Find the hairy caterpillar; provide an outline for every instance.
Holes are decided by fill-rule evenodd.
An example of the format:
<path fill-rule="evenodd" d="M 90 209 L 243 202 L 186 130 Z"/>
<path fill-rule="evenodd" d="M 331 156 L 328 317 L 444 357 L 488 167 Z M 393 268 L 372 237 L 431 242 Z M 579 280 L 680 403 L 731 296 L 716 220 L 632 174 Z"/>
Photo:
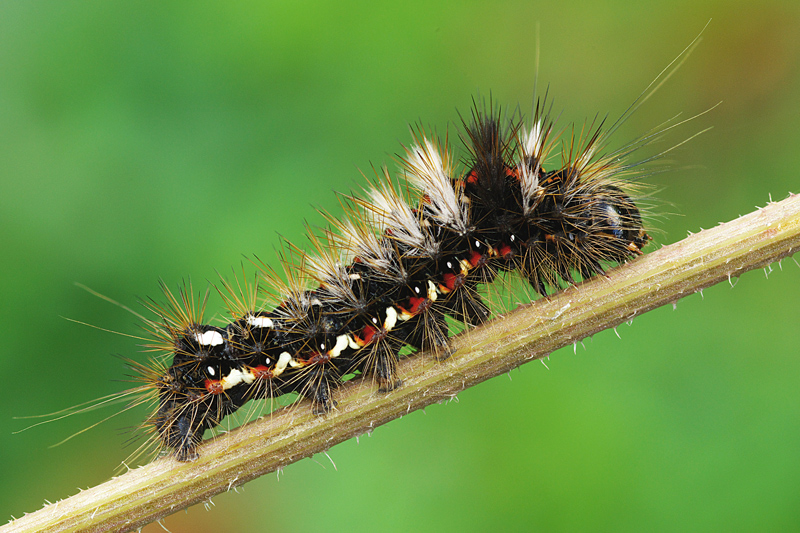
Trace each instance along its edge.
<path fill-rule="evenodd" d="M 614 150 L 607 150 L 608 137 L 655 91 L 669 69 L 693 47 L 695 41 L 659 75 L 616 122 L 557 129 L 546 97 L 537 102 L 529 122 L 517 112 L 507 117 L 497 105 L 474 103 L 471 116 L 463 120 L 466 155 L 457 164 L 449 142 L 413 129 L 413 142 L 400 159 L 400 179 L 383 167 L 365 194 L 343 197 L 347 215 L 341 219 L 325 215 L 331 226 L 311 236 L 313 254 L 292 246 L 283 256 L 283 273 L 277 273 L 259 261 L 257 279 L 223 280 L 218 290 L 230 310 L 227 323 L 212 325 L 203 318 L 207 299 L 196 300 L 189 283 L 174 293 L 161 283 L 166 302 L 144 302 L 156 319 L 142 318 L 151 338 L 144 347 L 162 353 L 147 364 L 131 363 L 143 385 L 85 406 L 66 411 L 67 415 L 132 396 L 131 406 L 153 401 L 154 409 L 142 426 L 153 435 L 141 450 L 154 443 L 181 461 L 193 461 L 204 433 L 251 400 L 274 399 L 293 392 L 310 399 L 315 413 L 322 414 L 336 407 L 335 390 L 343 381 L 360 374 L 372 380 L 380 392 L 388 393 L 403 383 L 395 364 L 411 350 L 430 350 L 441 360 L 450 356 L 449 335 L 454 320 L 469 327 L 484 323 L 492 314 L 481 292 L 503 273 L 516 273 L 540 296 L 602 272 L 605 265 L 618 264 L 639 255 L 650 238 L 643 225 L 631 177 L 639 175 L 647 163 L 676 147 L 639 161 L 630 161 L 630 155 L 679 123 L 668 123 Z"/>
<path fill-rule="evenodd" d="M 284 258 L 287 281 L 264 267 L 257 283 L 224 283 L 220 290 L 232 314 L 229 324 L 219 327 L 203 323 L 203 304 L 194 303 L 190 288 L 184 287 L 177 296 L 164 287 L 167 305 L 149 304 L 159 319 L 146 322 L 157 340 L 152 346 L 172 356 L 170 365 L 143 371 L 148 388 L 156 392 L 158 407 L 146 424 L 154 431 L 160 444 L 170 449 L 181 462 L 194 459 L 204 431 L 252 399 L 267 399 L 294 392 L 311 399 L 314 411 L 321 414 L 335 407 L 334 391 L 345 375 L 362 374 L 374 380 L 381 391 L 388 392 L 402 384 L 395 368 L 402 347 L 433 351 L 440 358 L 449 357 L 447 317 L 470 326 L 484 322 L 491 315 L 478 290 L 503 272 L 518 271 L 540 295 L 603 271 L 603 265 L 620 263 L 639 254 L 649 238 L 642 225 L 639 209 L 621 187 L 639 164 L 627 162 L 625 157 L 650 139 L 645 137 L 616 151 L 602 152 L 608 133 L 598 125 L 579 135 L 573 130 L 556 131 L 543 102 L 538 103 L 529 125 L 517 118 L 503 119 L 500 109 L 475 105 L 463 138 L 469 153 L 462 169 L 456 166 L 449 144 L 416 130 L 413 144 L 400 160 L 409 195 L 397 185 L 386 168 L 379 172 L 379 182 L 362 197 L 346 197 L 349 213 L 342 221 L 329 217 L 332 228 L 312 238 L 316 254 L 295 253 L 295 260 Z M 272 295 L 273 306 L 265 305 L 258 296 L 263 283 Z"/>

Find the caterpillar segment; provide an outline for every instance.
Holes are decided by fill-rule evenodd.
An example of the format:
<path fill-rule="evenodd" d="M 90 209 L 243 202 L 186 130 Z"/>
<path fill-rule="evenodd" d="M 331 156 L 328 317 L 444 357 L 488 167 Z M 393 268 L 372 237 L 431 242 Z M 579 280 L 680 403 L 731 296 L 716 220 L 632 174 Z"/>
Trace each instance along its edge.
<path fill-rule="evenodd" d="M 184 289 L 177 299 L 166 289 L 167 312 L 157 304 L 150 307 L 163 318 L 154 329 L 157 347 L 172 354 L 172 362 L 156 385 L 160 403 L 152 422 L 162 444 L 172 450 L 179 461 L 193 460 L 204 432 L 250 400 L 275 398 L 293 392 L 311 399 L 315 413 L 325 413 L 336 407 L 335 390 L 347 376 L 358 373 L 373 381 L 379 391 L 388 392 L 402 385 L 396 366 L 403 347 L 432 351 L 439 360 L 451 356 L 447 316 L 470 327 L 485 322 L 492 314 L 478 292 L 501 272 L 517 271 L 540 295 L 602 272 L 605 265 L 621 263 L 639 254 L 649 239 L 634 201 L 620 188 L 631 169 L 618 152 L 602 155 L 606 135 L 598 126 L 585 141 L 574 137 L 557 151 L 559 137 L 541 104 L 537 106 L 532 124 L 526 126 L 515 120 L 502 120 L 499 109 L 474 110 L 464 138 L 468 153 L 463 166 L 455 164 L 449 146 L 418 129 L 400 164 L 406 187 L 398 187 L 386 169 L 378 173 L 378 182 L 362 197 L 345 198 L 347 215 L 341 221 L 327 215 L 331 228 L 311 237 L 313 255 L 298 251 L 299 261 L 284 260 L 285 282 L 264 268 L 257 284 L 234 287 L 223 281 L 224 297 L 231 312 L 231 322 L 223 327 L 202 325 L 202 304 L 198 309 Z M 261 282 L 274 296 L 275 306 L 258 305 Z"/>

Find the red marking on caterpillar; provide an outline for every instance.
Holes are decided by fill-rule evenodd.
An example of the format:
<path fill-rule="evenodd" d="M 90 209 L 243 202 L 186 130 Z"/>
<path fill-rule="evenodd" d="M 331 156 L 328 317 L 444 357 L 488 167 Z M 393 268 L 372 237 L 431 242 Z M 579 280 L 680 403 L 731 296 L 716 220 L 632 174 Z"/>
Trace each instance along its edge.
<path fill-rule="evenodd" d="M 224 392 L 224 388 L 221 380 L 212 380 L 206 379 L 204 383 L 205 389 L 211 394 L 220 394 Z"/>

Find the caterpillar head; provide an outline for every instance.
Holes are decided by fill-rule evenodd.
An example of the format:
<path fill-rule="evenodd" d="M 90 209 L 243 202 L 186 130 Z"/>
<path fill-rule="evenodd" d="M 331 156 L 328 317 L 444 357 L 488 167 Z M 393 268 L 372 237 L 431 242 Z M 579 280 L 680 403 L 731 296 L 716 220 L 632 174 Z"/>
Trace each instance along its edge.
<path fill-rule="evenodd" d="M 591 223 L 597 234 L 604 239 L 603 254 L 605 259 L 613 261 L 622 261 L 635 255 L 641 255 L 641 250 L 651 238 L 644 230 L 639 210 L 631 199 L 621 189 L 607 184 L 598 193 L 595 200 L 591 201 L 590 208 Z"/>
<path fill-rule="evenodd" d="M 201 440 L 205 430 L 218 424 L 225 415 L 235 410 L 234 398 L 241 388 L 241 371 L 226 357 L 227 347 L 227 332 L 212 326 L 194 325 L 185 329 L 183 334 L 172 339 L 175 350 L 172 364 L 167 371 L 155 384 L 158 396 L 159 407 L 152 421 L 162 445 L 173 450 L 179 461 L 190 461 L 197 457 L 195 449 Z"/>

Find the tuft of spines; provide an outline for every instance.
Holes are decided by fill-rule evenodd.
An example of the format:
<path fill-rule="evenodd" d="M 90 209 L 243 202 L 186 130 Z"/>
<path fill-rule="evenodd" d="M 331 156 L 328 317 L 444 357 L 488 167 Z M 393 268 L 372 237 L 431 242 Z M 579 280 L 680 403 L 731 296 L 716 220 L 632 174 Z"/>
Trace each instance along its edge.
<path fill-rule="evenodd" d="M 452 159 L 446 142 L 442 145 L 436 140 L 428 139 L 421 131 L 422 137 L 416 136 L 417 143 L 406 150 L 406 156 L 402 161 L 405 171 L 404 175 L 408 183 L 421 190 L 429 217 L 438 225 L 450 228 L 462 236 L 468 233 L 469 224 L 468 207 L 463 200 L 463 191 L 455 179 Z"/>

